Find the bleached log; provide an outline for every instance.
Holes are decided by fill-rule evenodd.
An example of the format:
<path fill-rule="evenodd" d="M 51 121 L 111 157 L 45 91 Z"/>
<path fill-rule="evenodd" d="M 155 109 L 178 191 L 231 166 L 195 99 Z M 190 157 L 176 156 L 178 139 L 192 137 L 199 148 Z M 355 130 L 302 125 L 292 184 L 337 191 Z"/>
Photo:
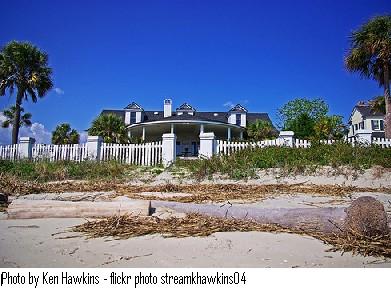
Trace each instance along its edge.
<path fill-rule="evenodd" d="M 105 217 L 128 214 L 146 216 L 150 215 L 150 201 L 138 200 L 107 202 L 74 202 L 50 200 L 29 200 L 15 199 L 7 208 L 8 218 L 13 219 L 44 218 L 74 218 L 97 217 Z"/>
<path fill-rule="evenodd" d="M 198 213 L 204 215 L 224 218 L 244 220 L 251 220 L 263 224 L 276 224 L 286 228 L 307 229 L 315 229 L 327 233 L 339 233 L 343 225 L 346 215 L 345 208 L 330 207 L 326 208 L 265 208 L 244 206 L 238 205 L 238 206 L 227 204 L 223 205 L 211 204 L 198 204 L 174 202 L 162 201 L 152 201 L 152 208 L 161 207 L 169 208 L 178 212 L 189 213 Z"/>

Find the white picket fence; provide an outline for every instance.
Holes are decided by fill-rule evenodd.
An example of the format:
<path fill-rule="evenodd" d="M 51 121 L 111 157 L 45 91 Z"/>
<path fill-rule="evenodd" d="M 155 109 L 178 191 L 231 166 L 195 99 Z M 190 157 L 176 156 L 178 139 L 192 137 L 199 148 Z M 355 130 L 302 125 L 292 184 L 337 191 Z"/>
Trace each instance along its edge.
<path fill-rule="evenodd" d="M 372 143 L 378 145 L 383 148 L 391 148 L 391 139 L 381 138 L 373 138 L 372 141 Z"/>
<path fill-rule="evenodd" d="M 35 144 L 32 148 L 32 160 L 35 161 L 49 160 L 50 161 L 74 161 L 79 162 L 83 161 L 87 159 L 87 148 L 86 144 L 79 144 L 59 145 L 55 145 L 49 144 L 51 145 L 41 144 Z"/>
<path fill-rule="evenodd" d="M 115 160 L 124 163 L 147 166 L 152 166 L 157 165 L 161 163 L 162 155 L 162 142 L 150 142 L 152 143 L 136 144 L 115 144 L 103 143 L 101 147 L 100 160 L 102 161 Z"/>
<path fill-rule="evenodd" d="M 235 142 L 220 140 L 217 141 L 217 146 L 216 150 L 217 154 L 226 154 L 228 155 L 240 150 L 248 148 L 261 148 L 273 146 L 287 146 L 286 141 L 280 138 L 272 140 L 268 140 L 256 142 Z M 373 138 L 371 143 L 379 146 L 383 148 L 391 148 L 391 139 L 379 138 Z M 308 140 L 298 139 L 294 139 L 293 143 L 293 147 L 298 148 L 308 148 L 311 146 L 311 142 Z M 326 144 L 330 145 L 336 142 L 336 140 L 320 140 L 320 143 Z M 345 141 L 353 145 L 357 144 L 356 138 L 349 138 Z"/>
<path fill-rule="evenodd" d="M 102 161 L 114 160 L 119 162 L 137 165 L 150 166 L 159 165 L 162 161 L 162 142 L 150 142 L 152 143 L 134 144 L 114 144 L 102 143 L 101 146 L 99 158 Z M 81 162 L 89 159 L 87 144 L 82 144 L 57 145 L 47 144 L 32 144 L 31 160 L 36 161 L 70 161 Z M 0 160 L 12 160 L 12 161 L 20 159 L 19 144 L 0 146 Z"/>
<path fill-rule="evenodd" d="M 226 154 L 228 155 L 239 150 L 245 149 L 248 148 L 262 148 L 270 146 L 281 146 L 285 145 L 285 141 L 282 139 L 277 138 L 277 139 L 272 140 L 268 140 L 256 142 L 238 142 L 230 141 L 218 140 L 217 143 L 217 147 L 216 149 L 218 154 Z"/>
<path fill-rule="evenodd" d="M 0 159 L 5 160 L 15 160 L 19 159 L 19 146 L 18 144 L 14 144 L 12 145 L 4 145 L 0 146 Z"/>

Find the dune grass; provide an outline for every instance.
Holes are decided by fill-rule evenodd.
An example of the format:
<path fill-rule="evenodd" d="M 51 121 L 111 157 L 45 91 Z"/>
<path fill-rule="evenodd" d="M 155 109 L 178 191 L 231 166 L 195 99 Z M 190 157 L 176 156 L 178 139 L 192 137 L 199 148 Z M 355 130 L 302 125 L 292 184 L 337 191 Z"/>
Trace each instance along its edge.
<path fill-rule="evenodd" d="M 209 160 L 178 160 L 173 168 L 185 168 L 195 177 L 201 179 L 206 177 L 210 177 L 216 173 L 225 174 L 234 179 L 255 178 L 257 169 L 280 168 L 289 173 L 299 173 L 310 170 L 316 170 L 317 167 L 326 166 L 330 166 L 336 168 L 347 166 L 359 170 L 367 169 L 377 165 L 386 168 L 391 168 L 391 149 L 384 149 L 377 146 L 353 146 L 342 142 L 331 145 L 319 144 L 314 145 L 309 148 L 266 147 L 268 148 L 245 149 L 237 152 L 231 155 L 223 155 L 215 156 Z"/>
<path fill-rule="evenodd" d="M 79 162 L 62 161 L 54 162 L 40 161 L 42 162 L 20 161 L 0 161 L 0 173 L 16 176 L 18 179 L 43 182 L 49 181 L 66 180 L 74 179 L 83 180 L 93 180 L 97 179 L 102 180 L 119 180 L 131 178 L 139 167 L 137 166 L 126 164 L 122 164 L 114 161 L 102 162 L 94 162 L 88 161 L 77 163 Z"/>

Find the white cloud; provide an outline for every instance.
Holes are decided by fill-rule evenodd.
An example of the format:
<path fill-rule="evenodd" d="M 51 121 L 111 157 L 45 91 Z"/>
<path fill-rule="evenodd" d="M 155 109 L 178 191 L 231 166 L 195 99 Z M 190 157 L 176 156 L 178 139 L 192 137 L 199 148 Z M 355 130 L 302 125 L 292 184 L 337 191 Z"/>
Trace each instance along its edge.
<path fill-rule="evenodd" d="M 51 132 L 47 130 L 43 124 L 35 122 L 29 127 L 21 127 L 19 133 L 19 137 L 27 136 L 35 138 L 37 144 L 38 143 L 45 143 L 47 144 L 51 142 Z M 0 128 L 0 144 L 11 144 L 12 129 L 11 127 L 7 128 Z M 0 123 L 4 121 L 6 119 L 2 112 L 0 112 Z"/>
<path fill-rule="evenodd" d="M 224 103 L 223 106 L 230 109 L 234 107 L 236 105 L 231 102 L 233 101 L 228 101 Z"/>
<path fill-rule="evenodd" d="M 54 91 L 59 95 L 64 95 L 64 93 L 65 93 L 63 89 L 57 87 L 53 89 L 55 90 Z"/>

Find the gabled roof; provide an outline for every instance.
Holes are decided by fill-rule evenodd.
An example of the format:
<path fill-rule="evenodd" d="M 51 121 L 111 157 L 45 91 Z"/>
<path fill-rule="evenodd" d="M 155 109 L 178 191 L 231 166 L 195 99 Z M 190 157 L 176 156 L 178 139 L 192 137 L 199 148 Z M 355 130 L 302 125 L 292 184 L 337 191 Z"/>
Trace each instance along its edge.
<path fill-rule="evenodd" d="M 373 110 L 370 105 L 356 105 L 355 108 L 358 112 L 360 112 L 363 117 L 380 116 L 384 116 L 385 114 L 381 112 Z"/>
<path fill-rule="evenodd" d="M 196 109 L 194 107 L 187 103 L 183 103 L 183 104 L 175 110 L 180 111 L 196 111 Z"/>
<path fill-rule="evenodd" d="M 370 105 L 362 103 L 358 103 L 353 109 L 353 110 L 349 118 L 349 122 L 350 122 L 355 111 L 359 112 L 362 116 L 364 120 L 365 119 L 369 117 L 384 117 L 385 114 L 381 112 L 378 111 L 374 111 Z"/>
<path fill-rule="evenodd" d="M 143 122 L 163 121 L 180 120 L 186 120 L 191 121 L 198 120 L 219 122 L 224 123 L 228 123 L 227 116 L 227 112 L 195 112 L 194 115 L 182 114 L 184 115 L 177 115 L 173 112 L 172 116 L 164 117 L 164 111 L 143 111 Z M 247 113 L 247 121 L 249 124 L 253 123 L 257 120 L 264 120 L 272 123 L 267 113 Z M 107 114 L 112 113 L 120 117 L 124 120 L 125 118 L 125 110 L 103 110 L 101 114 Z"/>
<path fill-rule="evenodd" d="M 236 105 L 228 111 L 231 112 L 248 112 L 248 110 L 241 105 L 239 104 Z"/>
<path fill-rule="evenodd" d="M 145 110 L 137 104 L 138 103 L 133 102 L 132 103 L 125 107 L 124 109 L 140 110 L 143 111 Z"/>

